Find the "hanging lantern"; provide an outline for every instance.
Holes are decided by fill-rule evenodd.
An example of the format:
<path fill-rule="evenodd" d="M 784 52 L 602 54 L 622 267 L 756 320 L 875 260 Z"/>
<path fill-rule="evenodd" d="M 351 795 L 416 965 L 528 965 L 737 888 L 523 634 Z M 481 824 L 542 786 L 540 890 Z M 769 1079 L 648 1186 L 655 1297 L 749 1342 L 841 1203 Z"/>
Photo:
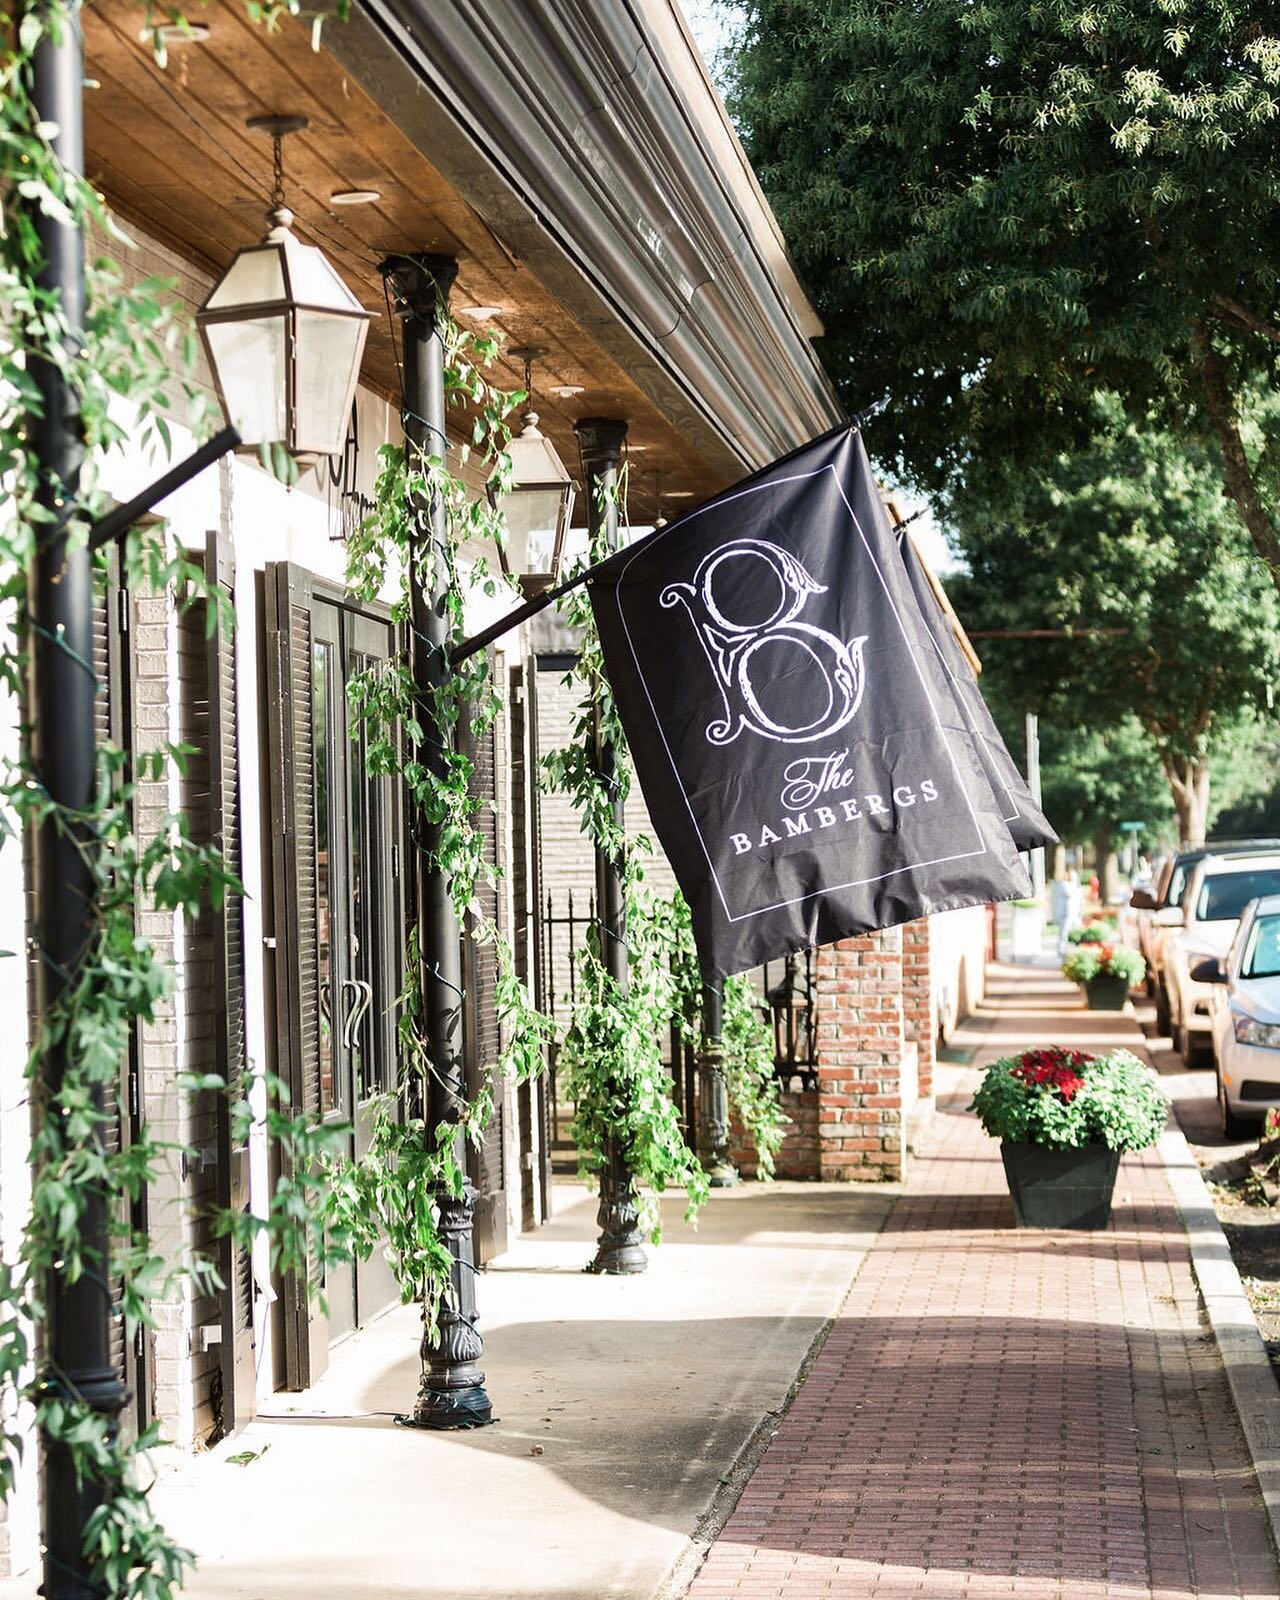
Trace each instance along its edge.
<path fill-rule="evenodd" d="M 318 247 L 303 245 L 291 231 L 293 215 L 284 202 L 281 139 L 307 125 L 304 117 L 253 118 L 248 126 L 270 131 L 274 142 L 274 183 L 267 235 L 260 244 L 241 250 L 201 307 L 196 319 L 228 421 L 238 430 L 244 450 L 279 444 L 302 466 L 343 451 L 371 312 L 366 312 Z"/>
<path fill-rule="evenodd" d="M 516 578 L 527 597 L 532 597 L 552 586 L 558 578 L 575 495 L 574 483 L 553 445 L 538 429 L 538 414 L 530 408 L 521 415 L 522 429 L 506 446 L 512 467 L 512 487 L 500 497 L 491 491 L 491 504 L 504 513 L 507 532 L 506 547 L 499 552 L 503 571 Z M 531 397 L 531 368 L 533 359 L 544 352 L 533 349 L 514 349 L 511 354 L 524 359 L 526 396 Z"/>

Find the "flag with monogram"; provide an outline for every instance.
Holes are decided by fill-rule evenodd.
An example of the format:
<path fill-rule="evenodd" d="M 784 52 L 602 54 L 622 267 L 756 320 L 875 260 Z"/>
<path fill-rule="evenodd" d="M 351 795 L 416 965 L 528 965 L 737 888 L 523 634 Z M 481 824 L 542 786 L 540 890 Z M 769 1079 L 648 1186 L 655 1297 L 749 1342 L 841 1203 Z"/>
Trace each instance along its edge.
<path fill-rule="evenodd" d="M 1027 895 L 1029 884 L 985 769 L 917 606 L 859 435 L 843 425 L 605 561 L 591 573 L 590 592 L 608 675 L 652 822 L 691 909 L 699 953 L 707 975 L 741 972 L 782 954 L 944 910 Z"/>

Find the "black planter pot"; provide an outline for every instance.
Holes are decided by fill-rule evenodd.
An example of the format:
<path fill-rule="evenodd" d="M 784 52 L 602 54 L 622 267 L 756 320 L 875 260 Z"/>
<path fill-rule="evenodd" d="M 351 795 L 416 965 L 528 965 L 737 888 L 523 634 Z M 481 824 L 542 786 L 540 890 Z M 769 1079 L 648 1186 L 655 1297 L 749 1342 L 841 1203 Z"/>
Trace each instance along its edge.
<path fill-rule="evenodd" d="M 1107 1224 L 1121 1154 L 1100 1143 L 1076 1149 L 1058 1149 L 1036 1144 L 1003 1141 L 1000 1149 L 1019 1227 L 1086 1229 L 1103 1229 Z"/>
<path fill-rule="evenodd" d="M 1129 984 L 1124 978 L 1108 974 L 1100 974 L 1084 984 L 1087 1008 L 1092 1010 L 1122 1011 L 1128 999 Z"/>

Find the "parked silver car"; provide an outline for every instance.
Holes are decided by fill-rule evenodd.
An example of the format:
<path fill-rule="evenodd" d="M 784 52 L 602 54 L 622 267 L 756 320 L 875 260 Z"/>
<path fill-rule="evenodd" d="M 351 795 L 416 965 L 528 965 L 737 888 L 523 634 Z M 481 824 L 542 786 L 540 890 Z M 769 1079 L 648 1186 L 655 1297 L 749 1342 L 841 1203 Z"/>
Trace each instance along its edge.
<path fill-rule="evenodd" d="M 1209 986 L 1219 1113 L 1223 1134 L 1242 1138 L 1256 1133 L 1258 1120 L 1269 1106 L 1280 1106 L 1280 893 L 1257 898 L 1245 909 L 1228 953 L 1220 960 L 1207 958 L 1192 968 L 1192 978 Z"/>
<path fill-rule="evenodd" d="M 1224 958 L 1233 941 L 1243 909 L 1256 898 L 1280 893 L 1280 851 L 1239 856 L 1206 856 L 1193 867 L 1184 900 L 1182 928 L 1170 930 L 1164 942 L 1162 978 L 1171 1011 L 1171 1031 L 1187 1066 L 1209 1065 L 1212 1058 L 1211 1006 L 1214 987 L 1193 975 L 1203 962 Z"/>

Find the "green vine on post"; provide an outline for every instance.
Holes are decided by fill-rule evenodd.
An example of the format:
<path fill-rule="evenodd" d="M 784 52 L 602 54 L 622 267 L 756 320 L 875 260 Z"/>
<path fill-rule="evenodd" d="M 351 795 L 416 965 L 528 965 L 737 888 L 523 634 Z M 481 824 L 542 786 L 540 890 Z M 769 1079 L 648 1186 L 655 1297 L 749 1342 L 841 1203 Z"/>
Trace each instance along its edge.
<path fill-rule="evenodd" d="M 494 869 L 486 862 L 478 816 L 486 803 L 474 791 L 474 763 L 455 737 L 464 722 L 474 739 L 487 733 L 505 706 L 482 651 L 452 669 L 424 709 L 446 750 L 443 774 L 431 772 L 412 754 L 423 738 L 422 707 L 411 670 L 399 660 L 374 666 L 352 679 L 348 691 L 358 724 L 365 731 L 370 771 L 402 781 L 413 804 L 436 828 L 435 864 L 445 875 L 458 919 L 474 941 L 493 946 L 498 970 L 494 998 L 502 1041 L 496 1081 L 523 1082 L 544 1070 L 552 1026 L 532 1004 L 509 943 L 481 906 L 480 885 L 498 886 Z M 348 545 L 348 589 L 367 601 L 393 593 L 392 618 L 405 629 L 411 625 L 410 563 L 413 550 L 431 547 L 419 523 L 420 507 L 439 503 L 445 510 L 448 536 L 433 558 L 442 564 L 452 649 L 466 639 L 466 592 L 476 587 L 489 598 L 508 591 L 507 580 L 493 568 L 492 556 L 506 544 L 505 519 L 493 506 L 511 486 L 507 417 L 526 396 L 494 388 L 484 373 L 498 352 L 498 342 L 461 330 L 443 309 L 446 402 L 470 417 L 469 440 L 456 448 L 459 470 L 475 459 L 484 473 L 484 494 L 476 495 L 442 454 L 414 453 L 412 445 L 383 445 L 373 511 Z M 460 1124 L 426 1125 L 427 1083 L 431 1071 L 419 984 L 421 961 L 415 934 L 410 936 L 399 1013 L 401 1067 L 398 1091 L 374 1106 L 370 1150 L 340 1175 L 348 1198 L 343 1211 L 349 1226 L 363 1229 L 363 1249 L 386 1248 L 405 1302 L 422 1298 L 428 1332 L 437 1335 L 439 1314 L 450 1293 L 451 1257 L 439 1234 L 438 1195 L 461 1196 L 465 1179 L 455 1133 L 478 1144 L 493 1112 L 493 1084 L 487 1082 L 462 1106 Z"/>

